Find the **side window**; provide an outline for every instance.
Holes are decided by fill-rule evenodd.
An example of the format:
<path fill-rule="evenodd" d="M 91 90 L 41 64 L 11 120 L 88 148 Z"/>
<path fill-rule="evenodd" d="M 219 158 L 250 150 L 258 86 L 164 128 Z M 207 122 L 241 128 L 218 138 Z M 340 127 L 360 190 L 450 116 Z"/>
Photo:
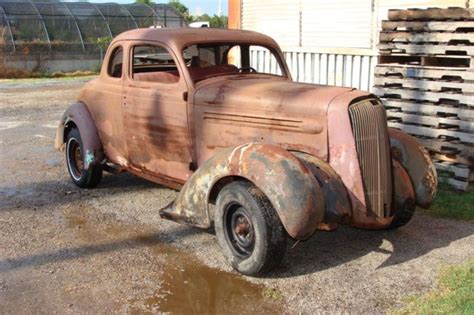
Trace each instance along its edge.
<path fill-rule="evenodd" d="M 132 56 L 133 60 L 132 71 L 132 79 L 139 81 L 145 81 L 163 83 L 175 83 L 179 81 L 179 73 L 173 56 L 163 47 L 151 45 L 140 45 L 133 47 L 133 52 Z"/>
<path fill-rule="evenodd" d="M 115 48 L 113 52 L 109 61 L 108 70 L 108 74 L 113 77 L 118 78 L 122 77 L 123 56 L 123 50 L 121 46 Z"/>

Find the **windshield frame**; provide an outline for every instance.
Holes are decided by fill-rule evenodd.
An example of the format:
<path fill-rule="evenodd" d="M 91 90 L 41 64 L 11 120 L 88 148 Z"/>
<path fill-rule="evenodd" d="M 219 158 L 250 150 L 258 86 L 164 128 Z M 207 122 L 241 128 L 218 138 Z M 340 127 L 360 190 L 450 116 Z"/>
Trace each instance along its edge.
<path fill-rule="evenodd" d="M 216 40 L 188 42 L 180 47 L 178 57 L 182 63 L 186 76 L 190 79 L 191 83 L 195 84 L 201 81 L 211 78 L 230 75 L 252 75 L 269 76 L 288 80 L 292 80 L 288 67 L 283 54 L 281 50 L 278 46 L 267 45 L 257 41 L 238 41 L 234 40 L 230 41 L 222 40 Z M 249 46 L 259 46 L 269 50 L 275 58 L 281 70 L 281 75 L 276 75 L 268 73 L 260 72 L 250 72 L 228 73 L 218 74 L 206 76 L 197 80 L 193 80 L 189 72 L 189 68 L 184 57 L 184 50 L 191 46 L 200 44 L 212 46 L 213 45 L 219 45 L 240 46 L 244 45 Z"/>

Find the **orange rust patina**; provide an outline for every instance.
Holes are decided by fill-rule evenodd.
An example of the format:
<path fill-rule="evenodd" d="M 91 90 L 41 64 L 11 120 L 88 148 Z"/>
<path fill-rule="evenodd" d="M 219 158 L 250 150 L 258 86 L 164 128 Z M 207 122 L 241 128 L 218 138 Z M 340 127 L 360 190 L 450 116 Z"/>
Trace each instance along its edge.
<path fill-rule="evenodd" d="M 65 130 L 73 123 L 84 135 L 88 157 L 85 162 L 114 164 L 115 168 L 182 190 L 176 200 L 160 212 L 163 217 L 206 228 L 212 225 L 212 205 L 221 187 L 230 181 L 244 179 L 259 187 L 272 203 L 289 235 L 296 239 L 306 239 L 319 227 L 332 228 L 338 224 L 348 224 L 358 227 L 376 229 L 389 228 L 401 207 L 415 207 L 415 201 L 422 206 L 429 206 L 436 192 L 436 174 L 429 158 L 413 138 L 398 131 L 388 131 L 385 119 L 371 118 L 371 106 L 380 110 L 381 102 L 372 94 L 348 88 L 299 83 L 293 82 L 279 46 L 270 37 L 250 31 L 203 29 L 140 29 L 122 33 L 110 44 L 99 78 L 85 85 L 75 105 L 64 114 L 57 135 L 56 147 L 63 147 Z M 191 45 L 210 47 L 221 44 L 240 45 L 241 70 L 228 63 L 236 57 L 224 52 L 225 60 L 219 60 L 219 64 L 193 67 L 194 58 L 188 58 L 182 50 Z M 278 75 L 251 70 L 245 47 L 260 45 L 272 53 L 280 69 Z M 157 46 L 167 52 L 172 60 L 153 63 L 153 57 L 133 56 L 134 46 Z M 117 48 L 122 49 L 121 76 L 112 76 L 109 68 Z M 355 122 L 349 114 L 349 110 L 362 102 L 361 111 L 354 113 L 372 124 L 354 131 Z M 154 69 L 145 62 L 140 65 L 147 73 L 134 74 L 134 61 L 139 57 L 159 68 Z M 374 159 L 373 170 L 367 167 L 366 158 Z M 390 141 L 393 149 L 385 150 L 383 144 Z M 378 148 L 371 148 L 374 137 L 378 139 Z M 377 193 L 383 191 L 385 200 L 378 198 Z M 174 69 L 159 72 L 171 64 Z M 375 201 L 383 203 L 375 210 Z M 387 161 L 388 169 L 378 160 Z"/>

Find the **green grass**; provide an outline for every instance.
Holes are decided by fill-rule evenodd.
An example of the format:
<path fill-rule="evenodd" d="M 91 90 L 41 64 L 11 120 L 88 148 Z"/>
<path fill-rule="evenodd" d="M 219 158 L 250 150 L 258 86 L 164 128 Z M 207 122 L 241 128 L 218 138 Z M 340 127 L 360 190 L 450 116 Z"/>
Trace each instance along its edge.
<path fill-rule="evenodd" d="M 272 288 L 266 287 L 262 289 L 262 294 L 265 298 L 276 301 L 280 300 L 283 298 L 283 294 L 280 290 Z"/>
<path fill-rule="evenodd" d="M 409 302 L 405 308 L 394 311 L 395 314 L 474 314 L 474 258 L 468 262 L 462 265 L 445 268 L 440 274 L 439 281 L 439 288 L 435 291 L 427 294 L 421 297 L 410 298 Z"/>
<path fill-rule="evenodd" d="M 468 221 L 474 223 L 474 191 L 466 192 L 458 192 L 451 189 L 444 185 L 440 185 L 437 195 L 433 203 L 429 209 L 422 209 L 423 213 L 436 217 L 458 219 Z"/>

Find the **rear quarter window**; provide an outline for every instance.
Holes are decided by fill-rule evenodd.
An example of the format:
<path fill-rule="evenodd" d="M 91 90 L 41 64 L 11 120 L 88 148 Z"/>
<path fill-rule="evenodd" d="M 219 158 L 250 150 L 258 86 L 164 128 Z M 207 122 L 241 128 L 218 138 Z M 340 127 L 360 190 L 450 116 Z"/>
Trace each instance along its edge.
<path fill-rule="evenodd" d="M 118 78 L 122 77 L 123 61 L 123 48 L 120 46 L 114 49 L 109 60 L 109 62 L 107 70 L 108 75 L 112 77 Z"/>

